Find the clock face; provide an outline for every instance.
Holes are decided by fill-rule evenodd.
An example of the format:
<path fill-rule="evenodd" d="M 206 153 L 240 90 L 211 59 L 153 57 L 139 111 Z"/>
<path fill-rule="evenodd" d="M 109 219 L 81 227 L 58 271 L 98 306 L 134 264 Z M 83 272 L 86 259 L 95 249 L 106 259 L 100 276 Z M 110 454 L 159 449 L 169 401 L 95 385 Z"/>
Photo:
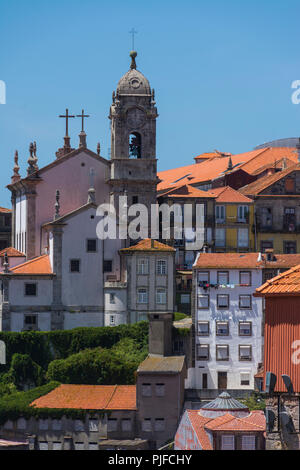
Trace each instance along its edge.
<path fill-rule="evenodd" d="M 145 113 L 141 110 L 138 108 L 132 108 L 134 109 L 130 109 L 127 114 L 127 121 L 130 127 L 137 128 L 141 127 L 144 124 L 145 120 Z"/>

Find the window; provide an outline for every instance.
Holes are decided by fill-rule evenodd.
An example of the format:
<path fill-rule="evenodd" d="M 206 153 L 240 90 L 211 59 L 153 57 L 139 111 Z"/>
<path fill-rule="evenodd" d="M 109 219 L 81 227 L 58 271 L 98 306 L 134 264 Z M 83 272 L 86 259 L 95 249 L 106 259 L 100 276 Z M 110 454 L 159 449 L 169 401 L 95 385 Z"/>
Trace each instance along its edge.
<path fill-rule="evenodd" d="M 208 360 L 209 358 L 209 345 L 201 344 L 199 345 L 197 345 L 197 356 L 198 360 Z"/>
<path fill-rule="evenodd" d="M 234 440 L 234 436 L 232 435 L 222 435 L 221 438 L 221 450 L 235 450 Z"/>
<path fill-rule="evenodd" d="M 70 272 L 80 272 L 80 260 L 78 259 L 71 259 L 70 262 Z"/>
<path fill-rule="evenodd" d="M 57 419 L 53 419 L 55 420 L 52 420 L 52 430 L 56 431 L 57 430 L 61 430 L 62 428 L 62 424 L 61 420 Z"/>
<path fill-rule="evenodd" d="M 87 252 L 97 252 L 97 239 L 88 239 L 87 242 Z"/>
<path fill-rule="evenodd" d="M 74 423 L 74 428 L 76 432 L 80 432 L 84 431 L 84 425 L 83 421 L 76 419 Z"/>
<path fill-rule="evenodd" d="M 75 442 L 74 444 L 75 450 L 84 450 L 84 442 Z"/>
<path fill-rule="evenodd" d="M 134 158 L 141 158 L 141 136 L 138 132 L 134 132 L 130 134 L 129 139 L 129 157 Z M 132 115 L 131 119 L 132 119 L 136 120 L 135 119 Z M 140 115 L 141 111 L 138 110 Z"/>
<path fill-rule="evenodd" d="M 181 294 L 180 299 L 180 303 L 183 304 L 189 304 L 190 302 L 190 294 Z"/>
<path fill-rule="evenodd" d="M 240 295 L 239 298 L 239 308 L 242 309 L 251 309 L 251 295 Z"/>
<path fill-rule="evenodd" d="M 114 315 L 110 315 L 110 325 L 113 326 L 115 325 L 115 316 Z"/>
<path fill-rule="evenodd" d="M 198 323 L 198 335 L 201 336 L 209 336 L 209 322 L 207 321 L 201 321 L 199 322 Z"/>
<path fill-rule="evenodd" d="M 248 228 L 239 228 L 238 231 L 238 248 L 248 248 L 249 244 L 249 232 Z"/>
<path fill-rule="evenodd" d="M 98 432 L 98 420 L 96 419 L 89 419 L 89 431 L 92 432 Z"/>
<path fill-rule="evenodd" d="M 184 354 L 184 345 L 183 340 L 175 340 L 173 343 L 173 352 L 176 354 L 180 355 Z"/>
<path fill-rule="evenodd" d="M 262 207 L 259 214 L 260 216 L 260 224 L 263 229 L 271 228 L 272 224 L 272 208 L 266 207 Z"/>
<path fill-rule="evenodd" d="M 37 296 L 37 284 L 35 283 L 25 283 L 25 296 Z"/>
<path fill-rule="evenodd" d="M 165 384 L 161 383 L 157 383 L 155 386 L 156 394 L 156 396 L 163 397 L 161 396 L 165 396 Z"/>
<path fill-rule="evenodd" d="M 122 431 L 131 431 L 131 420 L 127 418 L 123 418 L 125 419 L 122 419 L 121 423 L 121 427 Z"/>
<path fill-rule="evenodd" d="M 157 266 L 156 264 L 157 269 L 156 270 L 158 275 L 165 275 L 167 273 L 167 269 L 166 260 L 157 260 Z"/>
<path fill-rule="evenodd" d="M 145 432 L 150 432 L 152 431 L 152 427 L 151 418 L 145 418 L 142 423 L 142 430 Z"/>
<path fill-rule="evenodd" d="M 42 430 L 48 430 L 48 419 L 40 419 L 39 422 L 39 429 Z"/>
<path fill-rule="evenodd" d="M 138 303 L 142 303 L 144 304 L 148 303 L 148 293 L 146 288 L 139 288 L 138 291 L 138 297 L 137 301 Z"/>
<path fill-rule="evenodd" d="M 156 303 L 159 304 L 166 304 L 166 289 L 162 288 L 157 288 L 156 293 Z"/>
<path fill-rule="evenodd" d="M 242 450 L 255 450 L 256 448 L 255 442 L 256 440 L 255 436 L 248 435 L 243 435 L 242 438 Z"/>
<path fill-rule="evenodd" d="M 239 207 L 238 205 L 238 222 L 246 223 L 248 219 L 248 206 L 244 205 L 240 205 Z"/>
<path fill-rule="evenodd" d="M 229 295 L 227 294 L 218 294 L 217 297 L 217 306 L 220 310 L 221 309 L 229 308 Z"/>
<path fill-rule="evenodd" d="M 200 271 L 199 273 L 198 271 L 198 282 L 201 283 L 209 283 L 209 272 L 204 271 Z"/>
<path fill-rule="evenodd" d="M 53 441 L 52 446 L 52 450 L 62 450 L 62 443 L 58 441 Z"/>
<path fill-rule="evenodd" d="M 26 326 L 36 327 L 37 325 L 37 315 L 25 315 L 24 320 L 25 327 Z"/>
<path fill-rule="evenodd" d="M 109 300 L 110 304 L 115 304 L 115 293 L 110 293 L 109 296 Z"/>
<path fill-rule="evenodd" d="M 164 431 L 165 429 L 165 419 L 163 418 L 156 418 L 155 421 L 155 431 Z"/>
<path fill-rule="evenodd" d="M 242 336 L 251 336 L 252 334 L 252 322 L 248 321 L 243 321 L 239 322 L 239 335 Z"/>
<path fill-rule="evenodd" d="M 136 196 L 132 196 L 132 204 L 137 204 L 138 202 L 138 196 L 134 195 Z"/>
<path fill-rule="evenodd" d="M 218 247 L 225 247 L 226 241 L 226 229 L 224 228 L 219 228 L 215 229 L 215 246 Z"/>
<path fill-rule="evenodd" d="M 216 348 L 216 360 L 221 361 L 228 361 L 229 359 L 229 345 L 217 345 Z"/>
<path fill-rule="evenodd" d="M 224 271 L 224 272 L 219 271 L 217 274 L 217 283 L 221 285 L 225 285 L 229 284 L 229 272 Z"/>
<path fill-rule="evenodd" d="M 142 396 L 147 397 L 151 397 L 152 395 L 151 388 L 151 384 L 149 383 L 143 383 L 142 386 Z"/>
<path fill-rule="evenodd" d="M 103 263 L 103 272 L 112 272 L 112 260 L 104 260 Z"/>
<path fill-rule="evenodd" d="M 240 376 L 241 382 L 240 380 L 241 386 L 249 386 L 250 384 L 250 373 L 246 372 L 245 373 L 241 373 Z"/>
<path fill-rule="evenodd" d="M 239 360 L 242 361 L 251 361 L 252 359 L 252 349 L 251 345 L 239 345 Z"/>
<path fill-rule="evenodd" d="M 26 420 L 23 418 L 19 418 L 17 421 L 17 428 L 18 430 L 22 430 L 26 429 Z"/>
<path fill-rule="evenodd" d="M 198 309 L 208 309 L 209 307 L 209 295 L 207 294 L 198 294 Z"/>
<path fill-rule="evenodd" d="M 293 254 L 297 253 L 297 242 L 295 241 L 284 241 L 283 244 L 283 250 L 285 254 Z"/>
<path fill-rule="evenodd" d="M 249 271 L 240 271 L 239 276 L 240 285 L 246 286 L 250 286 L 251 284 L 251 272 Z"/>
<path fill-rule="evenodd" d="M 202 389 L 206 389 L 208 388 L 207 373 L 203 373 L 202 376 Z"/>
<path fill-rule="evenodd" d="M 217 321 L 216 324 L 216 335 L 219 336 L 228 336 L 229 334 L 229 323 L 228 321 L 220 322 L 222 321 Z"/>
<path fill-rule="evenodd" d="M 48 442 L 46 441 L 40 441 L 38 445 L 39 446 L 39 450 L 48 450 Z"/>
<path fill-rule="evenodd" d="M 98 450 L 98 443 L 96 442 L 90 442 L 88 445 L 88 450 Z"/>
<path fill-rule="evenodd" d="M 261 241 L 261 252 L 264 253 L 265 253 L 266 249 L 273 249 L 273 241 L 265 240 L 263 241 Z"/>
<path fill-rule="evenodd" d="M 148 274 L 149 268 L 149 261 L 146 257 L 145 259 L 138 259 L 138 274 L 145 275 L 143 274 Z"/>
<path fill-rule="evenodd" d="M 216 211 L 216 223 L 224 223 L 225 221 L 225 206 L 223 206 L 217 205 L 215 209 Z"/>
<path fill-rule="evenodd" d="M 113 418 L 108 418 L 108 431 L 112 432 L 117 431 L 117 419 Z"/>

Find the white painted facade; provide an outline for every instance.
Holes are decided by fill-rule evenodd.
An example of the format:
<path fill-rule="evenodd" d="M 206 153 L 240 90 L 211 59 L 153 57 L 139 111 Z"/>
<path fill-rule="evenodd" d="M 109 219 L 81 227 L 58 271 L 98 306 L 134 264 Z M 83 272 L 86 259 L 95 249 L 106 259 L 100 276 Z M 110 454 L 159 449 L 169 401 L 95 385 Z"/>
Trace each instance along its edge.
<path fill-rule="evenodd" d="M 258 364 L 262 362 L 262 346 L 263 342 L 262 333 L 262 299 L 252 295 L 262 283 L 262 269 L 239 269 L 210 269 L 200 268 L 195 270 L 196 283 L 195 304 L 195 367 L 188 370 L 186 388 L 205 389 L 254 390 L 254 376 L 257 372 Z M 241 285 L 241 273 L 250 273 L 250 285 Z M 201 284 L 205 278 L 208 273 L 208 284 L 213 284 L 218 286 L 205 288 Z M 220 280 L 225 282 L 228 275 L 228 283 L 220 285 Z M 245 309 L 242 305 L 247 305 L 250 299 L 250 306 Z M 228 307 L 221 306 L 228 301 Z M 225 271 L 227 276 L 223 277 Z M 206 351 L 208 356 L 206 360 Z"/>

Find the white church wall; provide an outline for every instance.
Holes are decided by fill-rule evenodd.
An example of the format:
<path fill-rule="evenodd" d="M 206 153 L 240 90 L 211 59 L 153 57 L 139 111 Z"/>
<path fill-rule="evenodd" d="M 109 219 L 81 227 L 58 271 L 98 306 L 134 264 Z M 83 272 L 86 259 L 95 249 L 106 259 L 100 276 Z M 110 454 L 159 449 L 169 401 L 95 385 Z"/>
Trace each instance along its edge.
<path fill-rule="evenodd" d="M 36 280 L 28 278 L 29 279 L 11 279 L 9 286 L 9 296 L 10 304 L 16 306 L 22 306 L 51 305 L 52 301 L 52 279 L 45 279 L 47 280 L 40 279 Z M 25 295 L 25 283 L 37 283 L 37 296 L 29 296 Z"/>
<path fill-rule="evenodd" d="M 62 246 L 62 300 L 64 305 L 69 306 L 99 306 L 100 310 L 103 309 L 104 304 L 103 297 L 103 253 L 102 240 L 97 239 L 97 253 L 88 253 L 86 245 L 88 239 L 93 239 L 97 238 L 96 231 L 96 226 L 97 222 L 96 217 L 92 219 L 91 216 L 95 216 L 95 209 L 89 208 L 66 220 L 67 225 L 64 226 Z M 70 259 L 80 259 L 80 272 L 70 272 Z"/>
<path fill-rule="evenodd" d="M 64 329 L 71 329 L 79 327 L 99 327 L 104 326 L 103 312 L 97 312 L 64 312 Z"/>
<path fill-rule="evenodd" d="M 111 312 L 107 313 L 107 311 L 104 316 L 104 326 L 116 326 L 127 323 L 127 313 L 125 312 Z"/>
<path fill-rule="evenodd" d="M 26 314 L 31 315 L 37 315 L 37 326 L 38 330 L 45 331 L 50 331 L 51 329 L 51 312 L 40 312 L 32 310 L 32 313 L 31 311 L 26 313 Z M 24 329 L 24 317 L 26 315 L 22 312 L 12 312 L 11 315 L 11 331 L 20 332 Z"/>
<path fill-rule="evenodd" d="M 24 252 L 26 248 L 25 245 L 25 237 L 27 225 L 26 222 L 27 206 L 26 195 L 21 195 L 16 198 L 16 222 L 15 238 L 16 236 L 15 246 L 19 251 Z"/>

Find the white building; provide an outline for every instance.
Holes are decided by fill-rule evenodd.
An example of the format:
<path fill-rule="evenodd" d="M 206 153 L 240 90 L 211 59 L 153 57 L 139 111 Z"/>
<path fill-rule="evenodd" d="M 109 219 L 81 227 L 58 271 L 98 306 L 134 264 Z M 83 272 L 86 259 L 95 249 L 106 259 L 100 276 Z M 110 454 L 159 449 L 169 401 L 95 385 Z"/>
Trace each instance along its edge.
<path fill-rule="evenodd" d="M 194 367 L 189 369 L 186 388 L 202 390 L 254 390 L 254 376 L 257 372 L 258 366 L 262 361 L 262 300 L 252 295 L 258 286 L 262 284 L 262 264 L 259 253 L 200 253 L 195 261 L 193 270 L 194 300 L 193 320 L 195 327 Z"/>

